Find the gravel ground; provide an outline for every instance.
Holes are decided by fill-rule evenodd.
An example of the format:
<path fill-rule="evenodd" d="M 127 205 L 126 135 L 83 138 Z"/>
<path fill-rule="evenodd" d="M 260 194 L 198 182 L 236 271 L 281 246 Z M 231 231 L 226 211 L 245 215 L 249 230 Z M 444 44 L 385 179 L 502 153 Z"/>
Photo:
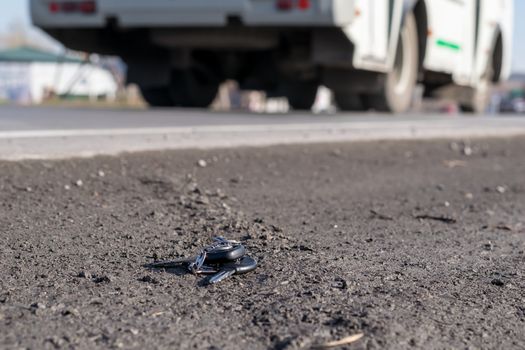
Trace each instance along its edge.
<path fill-rule="evenodd" d="M 365 335 L 346 349 L 525 349 L 525 139 L 465 142 L 398 142 L 315 145 L 229 150 L 165 152 L 60 161 L 0 162 L 0 274 L 0 348 L 13 349 L 69 348 L 82 349 L 110 348 L 233 349 L 306 349 L 355 334 Z M 242 240 L 261 265 L 253 274 L 232 277 L 217 285 L 207 287 L 201 278 L 177 270 L 153 271 L 144 267 L 148 262 L 191 255 L 216 234 Z"/>

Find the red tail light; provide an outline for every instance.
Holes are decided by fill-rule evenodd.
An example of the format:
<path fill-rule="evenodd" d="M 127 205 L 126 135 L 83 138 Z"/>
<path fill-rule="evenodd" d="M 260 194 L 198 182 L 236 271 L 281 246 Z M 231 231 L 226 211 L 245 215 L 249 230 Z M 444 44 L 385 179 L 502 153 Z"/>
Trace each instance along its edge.
<path fill-rule="evenodd" d="M 96 12 L 96 5 L 95 1 L 82 1 L 79 6 L 80 12 L 88 14 L 91 14 Z"/>
<path fill-rule="evenodd" d="M 52 13 L 56 13 L 60 12 L 60 6 L 59 4 L 55 2 L 51 2 L 49 5 L 49 11 Z"/>
<path fill-rule="evenodd" d="M 302 10 L 306 10 L 310 8 L 310 0 L 299 0 L 297 6 L 298 8 Z"/>
<path fill-rule="evenodd" d="M 276 5 L 279 10 L 289 10 L 293 9 L 295 0 L 277 0 L 277 1 Z"/>
<path fill-rule="evenodd" d="M 92 0 L 87 0 L 83 1 L 53 1 L 49 3 L 49 11 L 54 14 L 59 13 L 73 13 L 92 14 L 96 13 L 97 8 L 96 1 Z"/>
<path fill-rule="evenodd" d="M 307 10 L 310 9 L 311 5 L 311 1 L 309 0 L 277 0 L 276 3 L 276 8 L 282 11 L 287 11 L 295 9 L 303 10 Z"/>

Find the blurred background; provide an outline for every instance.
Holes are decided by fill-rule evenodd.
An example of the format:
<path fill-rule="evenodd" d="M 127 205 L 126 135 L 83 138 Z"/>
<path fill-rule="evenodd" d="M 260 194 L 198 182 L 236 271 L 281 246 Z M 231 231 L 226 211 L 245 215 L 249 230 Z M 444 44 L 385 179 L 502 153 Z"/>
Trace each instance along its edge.
<path fill-rule="evenodd" d="M 66 48 L 39 29 L 33 26 L 31 22 L 28 0 L 4 1 L 0 8 L 0 104 L 43 105 L 64 105 L 145 108 L 146 105 L 137 86 L 126 84 L 127 66 L 117 57 L 109 57 L 72 51 Z M 525 14 L 525 1 L 515 1 L 515 27 L 512 72 L 511 78 L 493 89 L 490 110 L 492 112 L 525 113 L 525 24 L 520 15 Z M 285 98 L 268 98 L 262 93 L 256 91 L 240 92 L 234 82 L 227 80 L 221 87 L 212 108 L 219 110 L 237 109 L 264 112 L 285 112 L 289 108 Z M 452 102 L 432 100 L 433 102 L 415 104 L 419 110 L 454 112 L 458 109 Z M 313 111 L 331 112 L 335 109 L 328 89 L 321 87 Z"/>

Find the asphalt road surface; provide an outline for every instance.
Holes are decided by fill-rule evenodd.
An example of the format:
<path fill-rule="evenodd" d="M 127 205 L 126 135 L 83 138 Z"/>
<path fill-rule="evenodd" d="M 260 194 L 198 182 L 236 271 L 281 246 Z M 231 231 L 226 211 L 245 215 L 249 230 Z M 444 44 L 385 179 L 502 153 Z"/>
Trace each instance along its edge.
<path fill-rule="evenodd" d="M 3 106 L 0 110 L 0 158 L 9 160 L 62 158 L 99 155 L 116 155 L 123 152 L 198 148 L 205 149 L 247 146 L 265 146 L 287 144 L 343 142 L 381 140 L 397 140 L 478 137 L 501 137 L 525 135 L 525 118 L 517 116 L 467 117 L 463 116 L 427 115 L 416 113 L 396 116 L 368 113 L 354 114 L 314 115 L 310 113 L 272 114 L 224 113 L 212 113 L 200 110 L 127 110 L 48 108 L 26 108 Z"/>
<path fill-rule="evenodd" d="M 513 122 L 514 126 L 519 126 L 525 123 L 519 115 L 502 115 L 495 117 L 474 117 L 466 115 L 408 113 L 403 115 L 379 114 L 372 112 L 358 113 L 315 114 L 307 112 L 297 112 L 269 114 L 265 113 L 247 113 L 242 111 L 232 112 L 214 112 L 198 109 L 175 109 L 171 108 L 143 109 L 115 109 L 52 107 L 22 107 L 6 105 L 0 107 L 0 131 L 22 131 L 77 130 L 99 130 L 140 129 L 185 127 L 257 125 L 273 125 L 322 124 L 333 123 L 343 125 L 347 123 L 398 121 L 421 121 L 432 122 L 437 120 L 460 121 L 465 125 L 483 124 L 488 120 L 499 120 L 501 125 Z M 471 120 L 477 120 L 477 123 L 472 123 Z"/>
<path fill-rule="evenodd" d="M 308 349 L 330 341 L 361 333 L 365 336 L 345 349 L 525 349 L 525 138 L 479 139 L 464 143 L 456 141 L 371 142 L 207 150 L 185 150 L 54 161 L 0 162 L 0 223 L 2 238 L 0 253 L 0 348 L 13 349 L 67 348 L 86 349 L 108 348 L 211 349 Z M 261 265 L 254 273 L 233 277 L 213 286 L 205 286 L 200 278 L 178 270 L 152 271 L 142 266 L 152 261 L 190 255 L 217 234 L 242 240 Z"/>

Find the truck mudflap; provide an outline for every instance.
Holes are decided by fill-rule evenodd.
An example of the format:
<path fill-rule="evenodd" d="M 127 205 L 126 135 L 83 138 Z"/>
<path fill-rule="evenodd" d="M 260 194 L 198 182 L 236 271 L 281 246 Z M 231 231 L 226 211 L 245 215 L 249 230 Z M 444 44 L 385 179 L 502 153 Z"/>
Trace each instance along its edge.
<path fill-rule="evenodd" d="M 156 27 L 195 27 L 226 26 L 232 22 L 249 26 L 343 26 L 351 23 L 354 13 L 354 0 L 146 0 L 89 0 L 95 3 L 96 11 L 89 14 L 70 11 L 50 11 L 50 6 L 60 9 L 60 4 L 73 1 L 59 0 L 31 0 L 31 10 L 34 24 L 44 28 L 103 27 L 110 20 L 117 23 L 121 28 Z"/>

